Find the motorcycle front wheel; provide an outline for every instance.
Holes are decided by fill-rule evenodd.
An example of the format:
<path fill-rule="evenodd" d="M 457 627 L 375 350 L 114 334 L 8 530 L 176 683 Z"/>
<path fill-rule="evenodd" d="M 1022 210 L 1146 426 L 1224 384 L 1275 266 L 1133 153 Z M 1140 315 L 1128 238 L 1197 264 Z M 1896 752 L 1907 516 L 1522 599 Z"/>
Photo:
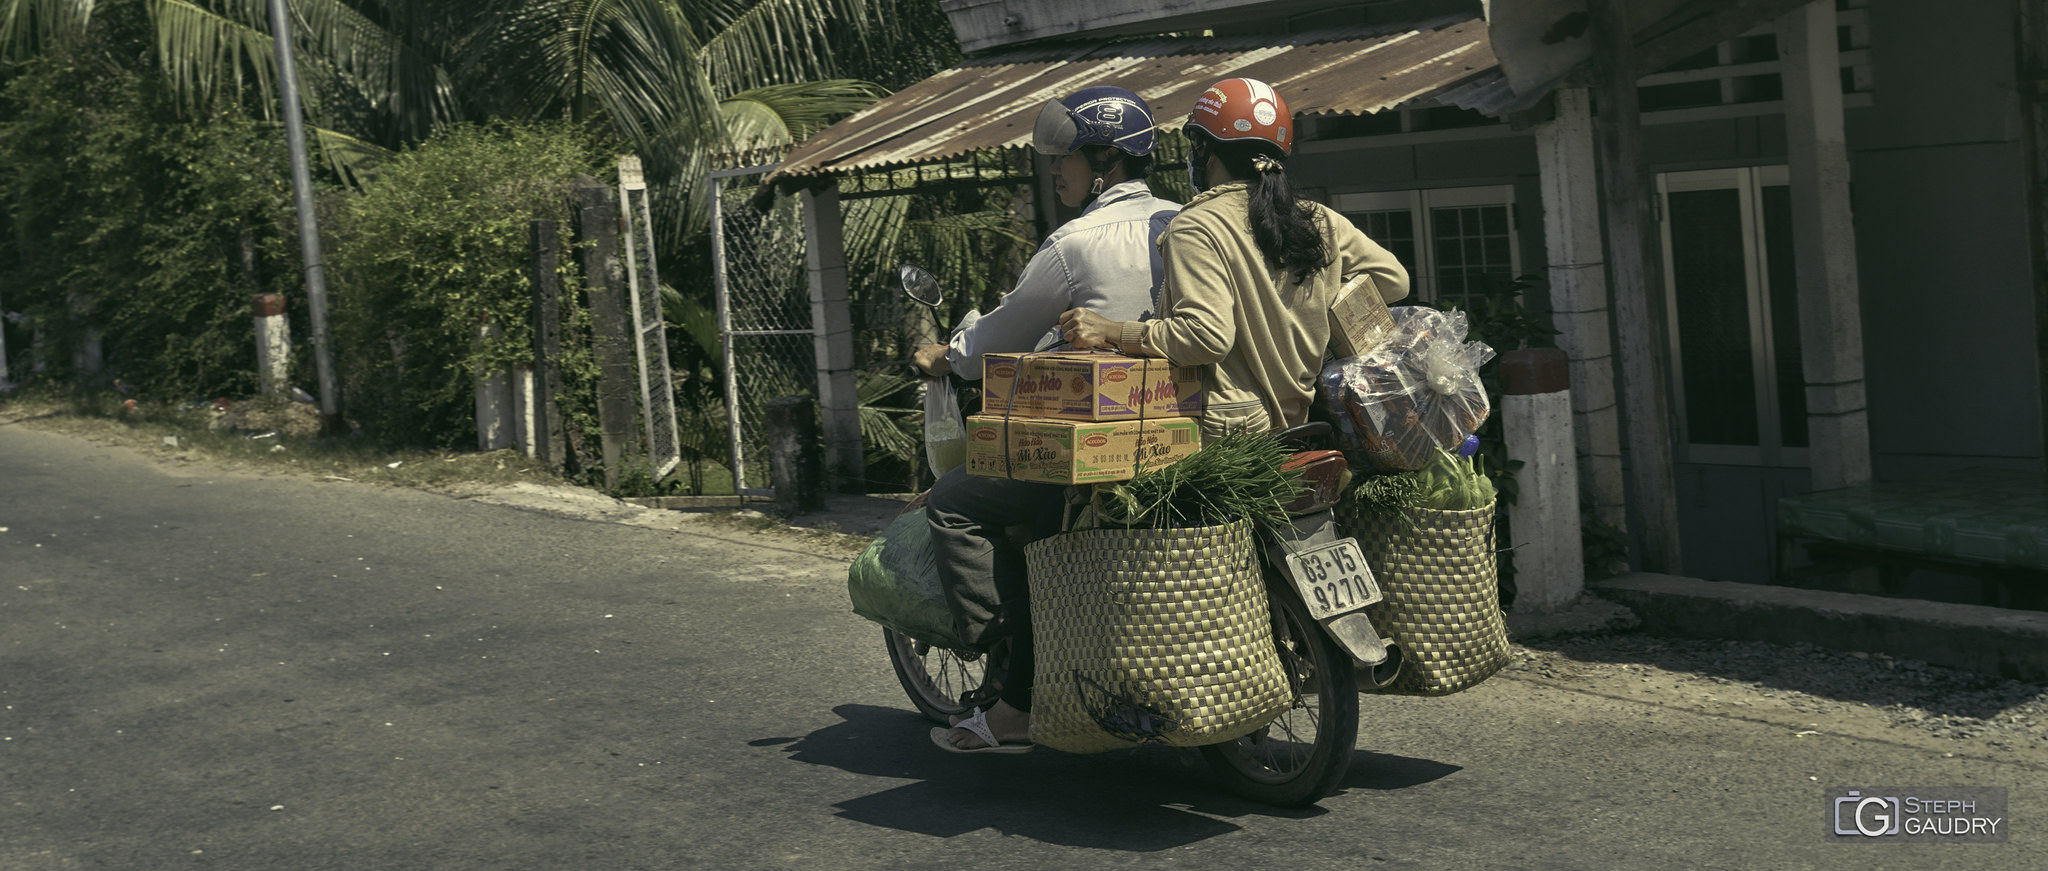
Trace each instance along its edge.
<path fill-rule="evenodd" d="M 883 632 L 888 654 L 900 683 L 919 712 L 935 724 L 948 725 L 950 717 L 966 713 L 971 705 L 965 701 L 971 693 L 985 695 L 984 687 L 989 683 L 988 657 L 976 654 L 964 655 L 917 640 L 886 627 Z"/>
<path fill-rule="evenodd" d="M 1294 692 L 1294 706 L 1254 734 L 1227 743 L 1201 747 L 1205 759 L 1231 792 L 1259 802 L 1284 806 L 1306 806 L 1330 794 L 1349 768 L 1357 739 L 1359 700 L 1353 659 L 1317 625 L 1291 589 L 1269 582 L 1274 639 Z"/>

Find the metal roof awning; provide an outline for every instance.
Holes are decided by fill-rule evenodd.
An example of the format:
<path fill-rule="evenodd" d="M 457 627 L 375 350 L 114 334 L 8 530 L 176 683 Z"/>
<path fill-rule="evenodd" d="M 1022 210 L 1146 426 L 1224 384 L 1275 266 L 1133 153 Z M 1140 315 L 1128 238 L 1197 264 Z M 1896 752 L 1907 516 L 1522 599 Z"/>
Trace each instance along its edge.
<path fill-rule="evenodd" d="M 1161 130 L 1178 129 L 1201 90 L 1220 79 L 1243 75 L 1273 83 L 1298 116 L 1363 115 L 1410 103 L 1436 103 L 1496 114 L 1526 103 L 1508 88 L 1492 50 L 1486 22 L 1474 16 L 1440 19 L 1420 25 L 1318 31 L 1291 35 L 1154 39 L 1019 49 L 968 61 L 904 89 L 811 136 L 793 150 L 769 180 L 841 175 L 946 160 L 977 151 L 1028 146 L 1035 116 L 1045 101 L 1091 85 L 1112 84 L 1134 90 L 1153 104 Z"/>

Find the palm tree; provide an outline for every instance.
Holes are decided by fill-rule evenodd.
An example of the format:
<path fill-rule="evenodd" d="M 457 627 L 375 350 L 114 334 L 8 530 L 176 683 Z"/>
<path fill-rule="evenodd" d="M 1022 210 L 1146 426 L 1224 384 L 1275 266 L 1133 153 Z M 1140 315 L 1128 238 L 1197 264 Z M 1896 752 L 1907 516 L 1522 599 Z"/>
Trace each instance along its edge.
<path fill-rule="evenodd" d="M 878 87 L 835 77 L 848 56 L 860 56 L 899 13 L 899 0 L 597 0 L 295 0 L 290 4 L 306 112 L 324 152 L 336 167 L 359 171 L 383 152 L 415 143 L 457 120 L 567 118 L 605 126 L 648 161 L 656 179 L 693 177 L 708 154 L 786 144 L 881 95 Z M 267 116 L 278 107 L 266 0 L 125 0 L 146 4 L 154 25 L 159 69 L 174 91 L 195 107 L 219 99 L 243 100 Z M 0 0 L 0 61 L 17 60 L 85 32 L 100 0 Z"/>

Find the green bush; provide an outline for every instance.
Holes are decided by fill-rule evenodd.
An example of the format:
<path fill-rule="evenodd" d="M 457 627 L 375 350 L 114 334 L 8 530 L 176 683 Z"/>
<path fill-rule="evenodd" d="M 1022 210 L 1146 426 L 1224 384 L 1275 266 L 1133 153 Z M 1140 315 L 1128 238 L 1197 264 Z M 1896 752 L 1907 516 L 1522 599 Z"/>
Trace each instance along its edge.
<path fill-rule="evenodd" d="M 530 361 L 531 220 L 555 220 L 564 240 L 574 237 L 568 193 L 579 173 L 602 177 L 613 163 L 605 143 L 585 130 L 564 123 L 456 125 L 382 165 L 360 193 L 341 202 L 334 257 L 334 328 L 352 416 L 385 443 L 452 446 L 474 441 L 473 376 Z M 577 258 L 563 256 L 565 332 L 582 322 L 567 277 Z M 496 328 L 487 339 L 478 336 L 486 323 Z M 588 367 L 580 358 L 571 367 Z"/>
<path fill-rule="evenodd" d="M 23 314 L 14 336 L 43 333 L 42 360 L 48 379 L 101 385 L 118 378 L 135 389 L 164 399 L 199 399 L 254 392 L 255 358 L 250 297 L 263 291 L 299 296 L 298 252 L 290 221 L 290 190 L 281 133 L 228 105 L 181 118 L 157 79 L 107 60 L 128 42 L 113 30 L 76 50 L 52 52 L 10 69 L 0 96 L 0 194 L 11 230 L 0 256 L 0 272 L 6 273 L 6 309 Z M 72 371 L 75 354 L 96 340 L 103 352 L 104 371 Z M 24 348 L 12 348 L 18 376 L 33 366 Z"/>

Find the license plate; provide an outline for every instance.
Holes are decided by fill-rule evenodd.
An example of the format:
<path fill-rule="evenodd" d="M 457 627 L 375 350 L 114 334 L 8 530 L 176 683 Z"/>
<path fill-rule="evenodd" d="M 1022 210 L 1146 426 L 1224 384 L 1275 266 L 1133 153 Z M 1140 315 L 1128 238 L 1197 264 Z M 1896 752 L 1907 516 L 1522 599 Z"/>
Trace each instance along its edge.
<path fill-rule="evenodd" d="M 1345 538 L 1333 543 L 1287 555 L 1285 559 L 1287 570 L 1313 617 L 1319 620 L 1352 611 L 1381 600 L 1382 596 L 1361 549 L 1353 538 Z"/>

